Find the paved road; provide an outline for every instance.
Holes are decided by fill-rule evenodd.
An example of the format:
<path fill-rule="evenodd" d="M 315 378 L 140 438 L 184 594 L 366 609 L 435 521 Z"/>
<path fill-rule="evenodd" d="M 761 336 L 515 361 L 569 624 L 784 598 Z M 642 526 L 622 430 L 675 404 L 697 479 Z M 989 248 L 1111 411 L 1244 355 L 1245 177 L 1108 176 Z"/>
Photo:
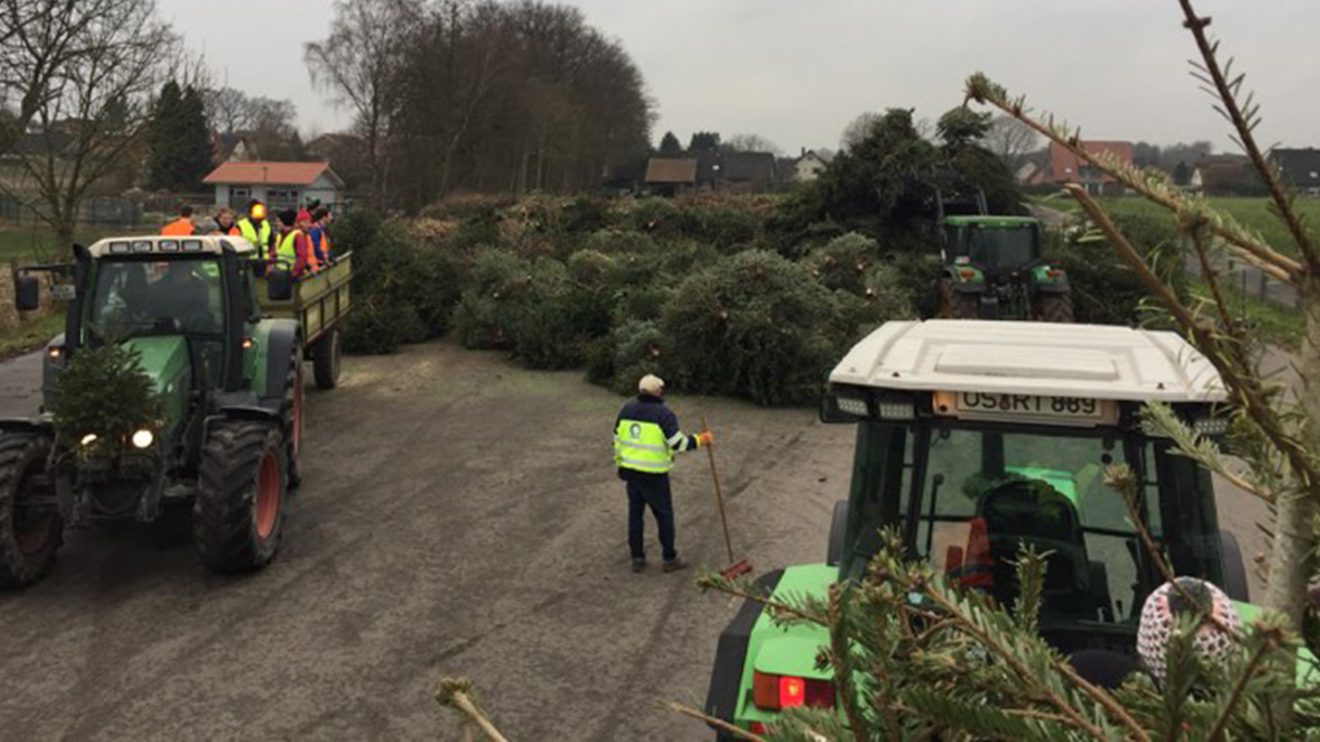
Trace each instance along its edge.
<path fill-rule="evenodd" d="M 602 461 L 608 450 L 602 438 L 620 400 L 571 373 L 532 373 L 516 369 L 498 355 L 463 352 L 448 344 L 431 344 L 386 357 L 348 360 L 341 389 L 308 395 L 305 484 L 294 501 L 281 555 L 266 572 L 237 579 L 205 574 L 187 547 L 159 551 L 136 529 L 73 532 L 50 579 L 21 594 L 0 594 L 0 739 L 456 739 L 456 724 L 429 700 L 440 675 L 468 674 L 476 681 L 499 724 L 515 739 L 704 739 L 704 727 L 659 709 L 668 699 L 701 704 L 718 633 L 737 608 L 727 598 L 697 593 L 688 574 L 633 576 L 627 566 L 622 488 Z M 810 411 L 759 409 L 726 400 L 679 398 L 673 407 L 691 426 L 704 412 L 722 436 L 719 450 L 736 540 L 760 569 L 822 559 L 831 506 L 845 494 L 851 458 L 852 426 L 822 426 Z M 676 473 L 680 546 L 692 561 L 719 564 L 724 560 L 704 459 L 688 458 Z M 38 367 L 31 357 L 0 367 L 4 409 L 33 403 L 15 393 Z M 1251 546 L 1258 509 L 1225 493 L 1221 515 Z"/>

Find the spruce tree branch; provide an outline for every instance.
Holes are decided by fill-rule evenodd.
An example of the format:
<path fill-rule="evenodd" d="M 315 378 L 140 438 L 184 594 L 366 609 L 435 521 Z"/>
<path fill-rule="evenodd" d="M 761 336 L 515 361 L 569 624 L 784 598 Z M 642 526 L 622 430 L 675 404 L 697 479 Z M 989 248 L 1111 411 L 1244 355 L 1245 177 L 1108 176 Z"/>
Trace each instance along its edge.
<path fill-rule="evenodd" d="M 735 597 L 756 602 L 770 609 L 792 617 L 807 623 L 813 623 L 829 629 L 828 622 L 819 617 L 772 598 L 749 591 L 737 585 L 721 579 L 716 575 L 703 574 L 698 577 L 697 584 L 701 589 L 713 589 Z"/>
<path fill-rule="evenodd" d="M 829 587 L 829 611 L 830 651 L 834 673 L 834 683 L 838 692 L 837 697 L 844 711 L 856 742 L 866 742 L 867 736 L 860 711 L 857 707 L 857 698 L 853 681 L 853 671 L 848 637 L 843 625 L 841 596 L 844 589 L 838 582 Z"/>
<path fill-rule="evenodd" d="M 1098 740 L 1105 740 L 1109 738 L 1103 730 L 1080 714 L 1067 699 L 1061 698 L 1040 683 L 1034 671 L 1023 663 L 1012 649 L 1002 644 L 963 613 L 960 607 L 937 590 L 931 590 L 928 585 L 911 583 L 910 587 L 931 600 L 956 620 L 961 630 L 974 638 L 1008 665 L 1022 682 L 1037 689 L 1075 726 L 1086 731 L 1088 735 Z M 1149 736 L 1141 726 L 1109 695 L 1081 677 L 1063 661 L 1055 664 L 1056 669 L 1117 720 L 1126 727 L 1133 738 L 1149 742 Z"/>
<path fill-rule="evenodd" d="M 1208 247 L 1205 242 L 1201 229 L 1203 222 L 1191 226 L 1190 232 L 1201 270 L 1202 275 L 1210 290 L 1218 312 L 1229 337 L 1240 347 L 1240 336 L 1237 329 L 1237 325 L 1223 296 L 1218 280 L 1218 271 L 1211 263 Z"/>
<path fill-rule="evenodd" d="M 1169 311 L 1180 326 L 1191 335 L 1195 345 L 1217 370 L 1230 391 L 1266 437 L 1281 451 L 1305 492 L 1314 497 L 1312 483 L 1320 481 L 1320 477 L 1308 451 L 1290 434 L 1271 407 L 1258 381 L 1249 374 L 1241 374 L 1225 360 L 1221 342 L 1208 327 L 1191 314 L 1168 285 L 1158 277 L 1096 201 L 1078 184 L 1069 184 L 1064 188 L 1082 207 L 1092 221 L 1104 234 L 1121 258 L 1138 276 L 1155 298 Z"/>
<path fill-rule="evenodd" d="M 977 74 L 968 82 L 968 98 L 992 105 L 1053 142 L 1065 148 L 1075 156 L 1156 204 L 1172 212 L 1180 218 L 1197 210 L 1180 191 L 1154 187 L 1139 176 L 1135 170 L 1108 157 L 1094 155 L 1084 149 L 1075 136 L 1066 137 L 1053 127 L 1033 118 L 1026 113 L 1021 101 L 1008 101 L 1005 91 Z M 1302 263 L 1282 254 L 1234 224 L 1212 221 L 1210 225 L 1214 232 L 1227 241 L 1235 253 L 1272 277 L 1283 282 L 1296 284 L 1295 274 L 1301 273 Z"/>
<path fill-rule="evenodd" d="M 716 727 L 738 738 L 755 742 L 764 742 L 764 738 L 742 729 L 723 720 L 706 714 L 702 712 L 675 702 L 670 702 L 665 706 L 672 712 L 695 719 Z"/>
<path fill-rule="evenodd" d="M 1235 93 L 1236 81 L 1230 82 L 1218 62 L 1216 47 L 1208 38 L 1205 29 L 1211 22 L 1210 17 L 1201 17 L 1196 14 L 1190 0 L 1179 0 L 1185 20 L 1183 25 L 1191 32 L 1203 61 L 1202 70 L 1210 77 L 1223 109 L 1236 131 L 1238 141 L 1263 179 L 1274 203 L 1306 263 L 1309 272 L 1316 273 L 1320 268 L 1320 256 L 1294 209 L 1274 169 L 1270 167 L 1253 135 L 1254 126 L 1237 101 Z"/>
<path fill-rule="evenodd" d="M 1210 740 L 1225 739 L 1225 731 L 1235 708 L 1240 701 L 1246 687 L 1254 674 L 1256 669 L 1266 654 L 1277 649 L 1277 643 L 1272 639 L 1268 638 L 1256 648 L 1246 666 L 1242 671 L 1235 684 L 1227 702 L 1223 707 L 1210 732 L 1206 738 Z"/>

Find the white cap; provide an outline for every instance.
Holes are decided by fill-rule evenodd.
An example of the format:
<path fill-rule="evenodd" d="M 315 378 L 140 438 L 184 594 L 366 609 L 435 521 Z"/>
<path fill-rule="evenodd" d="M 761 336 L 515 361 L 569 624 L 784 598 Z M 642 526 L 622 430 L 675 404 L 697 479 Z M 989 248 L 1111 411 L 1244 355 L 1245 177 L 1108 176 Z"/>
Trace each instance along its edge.
<path fill-rule="evenodd" d="M 665 386 L 664 381 L 656 375 L 648 374 L 641 378 L 638 384 L 638 389 L 639 393 L 645 394 L 658 397 L 663 395 Z"/>

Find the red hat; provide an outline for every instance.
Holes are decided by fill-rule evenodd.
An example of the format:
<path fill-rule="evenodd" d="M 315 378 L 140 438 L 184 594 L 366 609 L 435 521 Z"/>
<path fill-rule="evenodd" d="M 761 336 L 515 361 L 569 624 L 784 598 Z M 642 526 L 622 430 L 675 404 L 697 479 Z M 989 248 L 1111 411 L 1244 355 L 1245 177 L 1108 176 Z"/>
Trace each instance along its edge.
<path fill-rule="evenodd" d="M 297 214 L 295 223 L 310 222 L 312 221 L 310 212 L 306 209 L 300 209 Z"/>

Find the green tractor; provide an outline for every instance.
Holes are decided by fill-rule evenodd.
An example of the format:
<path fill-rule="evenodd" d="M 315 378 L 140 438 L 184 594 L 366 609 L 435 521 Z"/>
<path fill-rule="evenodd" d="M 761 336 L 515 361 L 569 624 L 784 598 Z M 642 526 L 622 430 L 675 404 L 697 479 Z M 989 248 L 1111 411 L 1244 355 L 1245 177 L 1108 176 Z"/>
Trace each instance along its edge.
<path fill-rule="evenodd" d="M 1073 322 L 1073 309 L 1069 283 L 1065 272 L 1042 257 L 1040 223 L 1034 218 L 974 214 L 945 216 L 940 219 L 943 245 L 941 256 L 943 263 L 937 285 L 940 317 L 966 319 L 1012 319 L 1067 323 Z"/>
<path fill-rule="evenodd" d="M 67 303 L 64 333 L 48 344 L 44 360 L 42 414 L 33 419 L 0 419 L 0 585 L 17 588 L 38 582 L 51 569 L 66 528 L 122 521 L 154 524 L 164 532 L 176 532 L 189 520 L 202 563 L 216 572 L 234 572 L 263 568 L 275 555 L 282 535 L 287 491 L 298 484 L 303 415 L 303 332 L 298 320 L 265 318 L 256 294 L 256 273 L 262 273 L 269 302 L 290 302 L 295 287 L 287 269 L 254 260 L 253 246 L 244 240 L 224 237 L 148 237 L 104 239 L 88 248 L 76 245 L 72 264 L 35 266 L 15 272 L 16 306 L 24 312 L 38 307 L 42 288 L 36 273 L 55 274 L 51 294 Z M 94 432 L 74 441 L 58 438 L 48 408 L 64 367 L 81 352 L 110 342 L 134 349 L 163 402 L 163 418 L 120 441 L 99 441 Z"/>
<path fill-rule="evenodd" d="M 793 566 L 761 576 L 759 586 L 774 596 L 827 596 L 830 584 L 860 577 L 879 546 L 881 528 L 898 528 L 912 557 L 924 559 L 958 579 L 975 564 L 982 588 L 1004 605 L 1013 604 L 1018 589 L 1012 560 L 1024 543 L 1048 555 L 1040 624 L 1041 636 L 1065 655 L 1085 649 L 1106 649 L 1134 656 L 1141 609 L 1147 596 L 1164 582 L 1130 522 L 1122 498 L 1104 486 L 1103 473 L 1112 464 L 1127 464 L 1138 474 L 1143 522 L 1178 574 L 1203 578 L 1223 588 L 1245 620 L 1259 613 L 1249 602 L 1245 564 L 1234 535 L 1219 528 L 1210 472 L 1143 427 L 1139 413 L 1143 402 L 1164 401 L 1194 429 L 1208 436 L 1221 435 L 1226 421 L 1215 409 L 1226 397 L 1220 378 L 1208 361 L 1176 334 L 1118 327 L 958 320 L 888 323 L 856 345 L 832 372 L 821 419 L 857 426 L 849 499 L 835 505 L 823 563 Z M 823 627 L 776 627 L 759 603 L 747 600 L 720 637 L 705 708 L 709 715 L 755 733 L 773 724 L 781 710 L 797 705 L 835 707 L 835 690 L 828 672 L 817 668 L 816 657 L 829 638 Z"/>

